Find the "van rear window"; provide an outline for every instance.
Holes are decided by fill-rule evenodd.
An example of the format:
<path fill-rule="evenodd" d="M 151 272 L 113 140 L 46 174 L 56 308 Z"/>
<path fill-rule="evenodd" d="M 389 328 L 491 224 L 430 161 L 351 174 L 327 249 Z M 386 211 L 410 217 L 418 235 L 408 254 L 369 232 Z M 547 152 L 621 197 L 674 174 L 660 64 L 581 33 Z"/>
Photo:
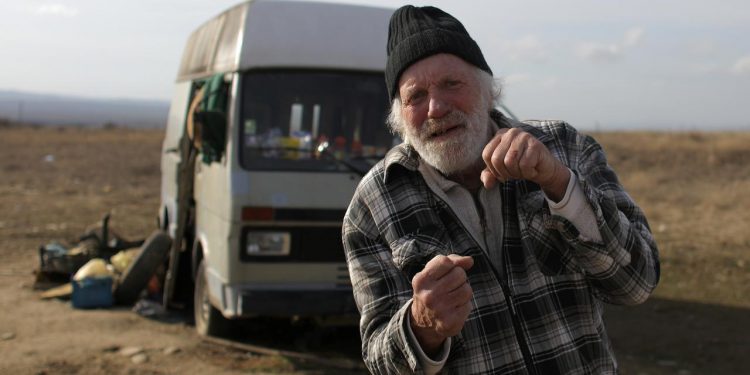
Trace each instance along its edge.
<path fill-rule="evenodd" d="M 242 78 L 240 135 L 241 145 L 240 153 L 241 165 L 247 170 L 351 171 L 352 165 L 364 168 L 381 158 L 397 140 L 389 131 L 385 121 L 389 105 L 388 98 L 382 74 L 321 71 L 255 71 L 244 74 Z"/>

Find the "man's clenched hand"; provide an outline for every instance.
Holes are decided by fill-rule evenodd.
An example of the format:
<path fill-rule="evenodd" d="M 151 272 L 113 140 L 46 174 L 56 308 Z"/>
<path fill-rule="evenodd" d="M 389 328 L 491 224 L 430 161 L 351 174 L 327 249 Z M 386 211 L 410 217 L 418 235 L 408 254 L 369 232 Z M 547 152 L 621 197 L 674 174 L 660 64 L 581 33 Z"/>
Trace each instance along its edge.
<path fill-rule="evenodd" d="M 492 188 L 497 181 L 505 182 L 511 179 L 529 180 L 539 185 L 550 199 L 557 201 L 563 198 L 570 176 L 570 172 L 564 164 L 553 156 L 546 146 L 530 134 L 517 128 L 500 129 L 484 148 L 482 155 L 486 167 L 481 174 L 481 179 L 486 189 Z"/>
<path fill-rule="evenodd" d="M 424 352 L 432 357 L 440 348 L 446 338 L 457 335 L 461 330 L 471 310 L 471 301 L 473 292 L 468 282 L 466 271 L 472 267 L 474 262 L 471 257 L 452 254 L 447 256 L 439 255 L 430 260 L 426 265 L 424 269 L 415 275 L 412 281 L 412 286 L 414 291 L 413 302 L 411 306 L 410 322 L 412 329 Z"/>

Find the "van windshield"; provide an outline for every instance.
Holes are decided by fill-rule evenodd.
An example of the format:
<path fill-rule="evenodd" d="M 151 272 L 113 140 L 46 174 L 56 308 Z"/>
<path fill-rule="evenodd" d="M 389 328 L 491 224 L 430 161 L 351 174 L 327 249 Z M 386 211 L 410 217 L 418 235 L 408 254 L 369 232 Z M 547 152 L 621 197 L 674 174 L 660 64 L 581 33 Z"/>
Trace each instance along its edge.
<path fill-rule="evenodd" d="M 365 171 L 385 153 L 398 140 L 389 132 L 385 123 L 388 106 L 387 94 L 382 74 L 321 71 L 264 71 L 249 72 L 243 75 L 241 87 L 240 160 L 243 168 L 251 170 L 283 170 L 345 172 Z"/>

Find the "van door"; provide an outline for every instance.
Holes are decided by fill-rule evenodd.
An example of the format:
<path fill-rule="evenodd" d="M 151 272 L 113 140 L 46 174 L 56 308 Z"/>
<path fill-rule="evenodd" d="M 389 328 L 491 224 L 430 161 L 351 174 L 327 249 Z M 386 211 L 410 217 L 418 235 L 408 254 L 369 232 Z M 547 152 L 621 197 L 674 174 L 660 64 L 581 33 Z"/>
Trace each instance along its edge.
<path fill-rule="evenodd" d="M 170 107 L 162 149 L 161 168 L 161 202 L 159 216 L 159 227 L 168 231 L 174 239 L 176 226 L 175 222 L 177 206 L 178 182 L 178 171 L 182 158 L 180 148 L 180 144 L 185 132 L 186 116 L 191 94 L 192 82 L 180 82 L 175 85 L 175 92 Z"/>

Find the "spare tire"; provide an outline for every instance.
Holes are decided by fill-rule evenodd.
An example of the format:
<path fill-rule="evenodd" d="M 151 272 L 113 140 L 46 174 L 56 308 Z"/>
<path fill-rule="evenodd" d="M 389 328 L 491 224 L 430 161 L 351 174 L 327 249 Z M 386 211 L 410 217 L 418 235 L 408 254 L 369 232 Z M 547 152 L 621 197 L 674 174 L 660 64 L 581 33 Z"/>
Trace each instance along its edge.
<path fill-rule="evenodd" d="M 135 303 L 152 276 L 154 275 L 159 265 L 163 264 L 170 250 L 171 240 L 169 236 L 162 230 L 156 230 L 151 235 L 143 244 L 140 251 L 121 276 L 118 284 L 114 292 L 115 299 L 118 304 L 131 305 Z"/>

